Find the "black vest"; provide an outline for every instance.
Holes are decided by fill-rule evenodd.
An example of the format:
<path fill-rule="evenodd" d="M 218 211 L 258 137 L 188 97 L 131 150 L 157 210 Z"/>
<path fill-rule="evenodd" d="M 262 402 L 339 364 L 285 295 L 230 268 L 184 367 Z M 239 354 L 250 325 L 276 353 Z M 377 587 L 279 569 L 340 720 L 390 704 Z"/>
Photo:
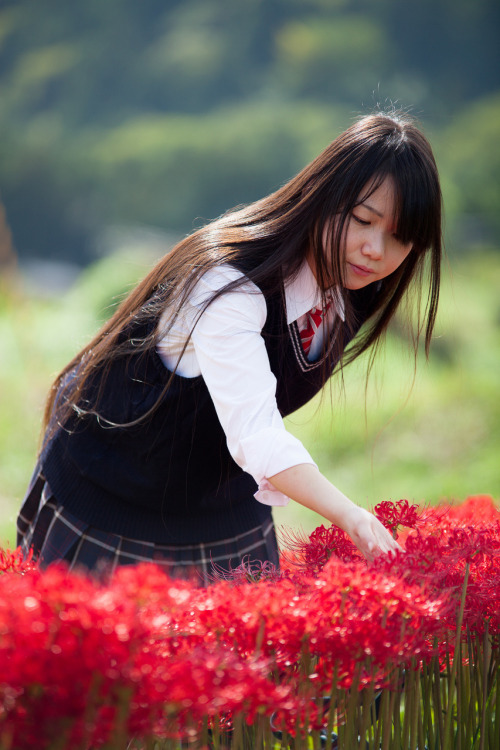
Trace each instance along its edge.
<path fill-rule="evenodd" d="M 157 400 L 170 374 L 155 351 L 115 362 L 107 378 L 99 409 L 100 419 L 93 416 L 73 417 L 64 429 L 59 428 L 42 453 L 42 470 L 58 502 L 83 521 L 98 528 L 132 538 L 166 544 L 193 544 L 231 537 L 249 530 L 271 516 L 271 509 L 254 499 L 256 482 L 236 464 L 228 452 L 225 435 L 217 417 L 212 400 L 202 377 L 186 378 L 176 375 L 157 409 L 148 419 L 133 427 L 111 426 L 132 421 L 146 413 Z M 296 322 L 288 326 L 281 299 L 266 295 L 268 314 L 262 333 L 273 372 L 277 380 L 277 405 L 284 418 L 309 401 L 322 387 L 325 377 L 324 362 L 309 363 L 303 355 Z M 350 293 L 359 327 L 370 313 L 374 290 L 369 288 Z M 344 346 L 356 331 L 347 332 L 345 325 L 340 325 L 332 336 L 342 336 Z M 327 374 L 331 374 L 336 362 L 330 357 Z M 148 331 L 134 331 L 135 337 Z"/>

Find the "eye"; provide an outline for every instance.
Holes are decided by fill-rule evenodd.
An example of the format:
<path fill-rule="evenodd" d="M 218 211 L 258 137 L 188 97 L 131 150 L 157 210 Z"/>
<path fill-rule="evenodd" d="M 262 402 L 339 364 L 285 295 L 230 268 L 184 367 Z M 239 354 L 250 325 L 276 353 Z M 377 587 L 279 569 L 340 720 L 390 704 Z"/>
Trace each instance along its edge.
<path fill-rule="evenodd" d="M 353 212 L 351 215 L 353 219 L 354 219 L 356 223 L 362 226 L 368 226 L 370 225 L 370 221 L 367 221 L 362 219 L 358 216 L 356 216 Z"/>

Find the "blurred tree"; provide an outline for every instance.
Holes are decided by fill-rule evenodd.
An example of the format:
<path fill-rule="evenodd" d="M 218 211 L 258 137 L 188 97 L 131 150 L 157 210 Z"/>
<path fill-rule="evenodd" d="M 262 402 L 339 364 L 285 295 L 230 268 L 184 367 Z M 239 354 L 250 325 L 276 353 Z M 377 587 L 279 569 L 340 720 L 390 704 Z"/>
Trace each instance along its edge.
<path fill-rule="evenodd" d="M 453 218 L 452 234 L 454 245 L 465 246 L 470 242 L 478 239 L 491 242 L 496 241 L 500 230 L 500 151 L 498 147 L 500 135 L 500 94 L 479 100 L 465 109 L 441 135 L 439 151 L 439 161 L 445 176 L 444 186 L 449 213 Z"/>
<path fill-rule="evenodd" d="M 500 62 L 500 47 L 498 43 L 500 27 L 500 4 L 495 0 L 411 0 L 403 5 L 396 4 L 391 0 L 375 0 L 372 5 L 394 46 L 396 52 L 395 63 L 402 77 L 418 75 L 427 90 L 423 99 L 426 111 L 432 111 L 435 117 L 445 118 L 469 101 L 495 91 L 499 86 Z"/>
<path fill-rule="evenodd" d="M 463 121 L 452 133 L 455 150 L 463 154 L 462 165 L 445 155 L 443 165 L 453 171 L 445 178 L 456 209 L 476 214 L 479 201 L 487 213 L 498 183 L 476 130 L 466 125 L 466 108 L 500 90 L 498 39 L 500 7 L 496 0 L 424 0 L 397 5 L 393 0 L 232 0 L 88 0 L 84 3 L 68 3 L 64 0 L 3 0 L 0 9 L 0 186 L 19 255 L 33 254 L 68 257 L 84 262 L 90 259 L 89 238 L 95 230 L 110 221 L 144 222 L 189 231 L 194 215 L 210 218 L 237 202 L 250 200 L 273 188 L 312 156 L 311 142 L 324 144 L 349 122 L 349 113 L 371 110 L 379 101 L 396 100 L 410 106 L 439 132 Z M 490 198 L 480 202 L 479 175 L 470 189 L 468 173 L 486 167 Z M 493 140 L 495 124 L 489 118 L 484 142 Z M 339 127 L 335 132 L 327 123 L 326 108 Z"/>
<path fill-rule="evenodd" d="M 4 0 L 0 15 L 0 88 L 5 115 L 23 119 L 48 111 L 57 111 L 70 128 L 122 122 L 124 118 L 146 111 L 202 112 L 228 102 L 272 91 L 281 98 L 304 94 L 329 101 L 345 99 L 358 109 L 361 101 L 381 84 L 383 90 L 419 89 L 427 113 L 455 110 L 468 100 L 495 90 L 499 83 L 499 4 L 494 0 L 421 0 L 400 5 L 390 0 L 250 0 L 242 4 L 227 0 L 114 0 L 67 3 L 62 0 Z"/>
<path fill-rule="evenodd" d="M 225 108 L 206 115 L 157 115 L 129 120 L 120 127 L 86 140 L 85 155 L 85 169 L 93 165 L 96 172 L 93 187 L 87 195 L 93 205 L 113 223 L 132 218 L 136 222 L 184 232 L 191 230 L 193 226 L 213 218 L 237 204 L 252 201 L 273 190 L 299 170 L 341 130 L 345 117 L 343 110 L 317 106 L 277 105 L 272 109 L 265 104 L 255 103 L 245 107 Z"/>
<path fill-rule="evenodd" d="M 326 19 L 316 16 L 284 24 L 276 35 L 276 68 L 277 84 L 294 95 L 323 99 L 327 101 L 360 102 L 367 93 L 367 81 L 376 82 L 388 76 L 391 59 L 391 48 L 383 27 L 375 20 L 365 15 L 349 14 L 330 19 Z"/>
<path fill-rule="evenodd" d="M 0 275 L 12 272 L 16 265 L 16 256 L 12 241 L 12 234 L 9 227 L 4 207 L 0 201 Z"/>

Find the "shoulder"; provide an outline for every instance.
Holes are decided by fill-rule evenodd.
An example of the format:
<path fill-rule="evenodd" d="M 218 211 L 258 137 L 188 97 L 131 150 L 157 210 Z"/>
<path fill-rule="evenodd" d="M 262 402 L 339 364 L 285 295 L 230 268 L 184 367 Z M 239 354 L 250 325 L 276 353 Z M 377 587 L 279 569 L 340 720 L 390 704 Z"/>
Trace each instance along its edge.
<path fill-rule="evenodd" d="M 257 305 L 265 304 L 264 296 L 260 288 L 240 271 L 229 264 L 224 264 L 208 270 L 200 277 L 194 286 L 190 295 L 190 303 L 200 308 L 216 295 L 220 293 L 219 298 L 224 297 L 226 301 L 230 299 L 244 304 L 246 300 L 254 300 Z"/>
<path fill-rule="evenodd" d="M 214 312 L 240 317 L 247 317 L 253 320 L 258 320 L 263 324 L 267 316 L 267 306 L 265 297 L 260 288 L 240 271 L 229 264 L 224 264 L 208 270 L 200 277 L 194 286 L 189 297 L 190 304 L 199 310 L 208 307 Z"/>
<path fill-rule="evenodd" d="M 198 279 L 195 288 L 208 289 L 213 291 L 217 291 L 234 282 L 240 282 L 241 286 L 247 286 L 252 287 L 259 291 L 255 284 L 248 279 L 242 271 L 229 264 L 222 264 L 209 269 Z"/>

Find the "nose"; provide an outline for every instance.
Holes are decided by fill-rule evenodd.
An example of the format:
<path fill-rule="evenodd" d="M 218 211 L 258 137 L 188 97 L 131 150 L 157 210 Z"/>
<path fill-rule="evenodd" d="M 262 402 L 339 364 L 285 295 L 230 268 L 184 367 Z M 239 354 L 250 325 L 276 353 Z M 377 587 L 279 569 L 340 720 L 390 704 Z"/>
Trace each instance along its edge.
<path fill-rule="evenodd" d="M 385 242 L 383 233 L 373 232 L 368 239 L 367 237 L 361 249 L 362 253 L 373 260 L 379 260 L 384 257 L 385 247 Z"/>

